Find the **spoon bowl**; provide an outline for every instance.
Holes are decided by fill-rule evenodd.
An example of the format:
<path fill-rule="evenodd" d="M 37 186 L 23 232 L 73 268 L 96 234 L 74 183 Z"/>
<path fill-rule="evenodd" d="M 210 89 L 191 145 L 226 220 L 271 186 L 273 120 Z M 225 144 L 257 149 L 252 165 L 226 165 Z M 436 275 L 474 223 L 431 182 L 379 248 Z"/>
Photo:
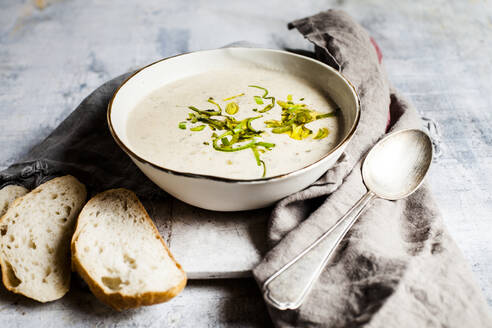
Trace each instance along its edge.
<path fill-rule="evenodd" d="M 411 129 L 413 130 L 403 130 L 395 132 L 387 136 L 373 147 L 366 157 L 363 164 L 362 171 L 363 180 L 367 188 L 381 198 L 391 200 L 395 200 L 407 197 L 417 189 L 421 184 L 430 166 L 432 159 L 432 143 L 428 136 L 423 132 L 419 130 Z"/>

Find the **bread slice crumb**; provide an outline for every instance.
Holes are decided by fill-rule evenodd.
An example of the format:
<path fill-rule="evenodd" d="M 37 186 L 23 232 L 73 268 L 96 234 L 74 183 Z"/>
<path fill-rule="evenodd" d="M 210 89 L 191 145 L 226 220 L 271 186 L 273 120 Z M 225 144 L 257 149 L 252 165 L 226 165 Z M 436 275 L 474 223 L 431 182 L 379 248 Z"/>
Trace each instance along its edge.
<path fill-rule="evenodd" d="M 0 261 L 3 283 L 8 290 L 28 297 L 41 302 L 53 301 L 62 297 L 69 290 L 70 278 L 70 242 L 74 229 L 76 218 L 86 200 L 86 191 L 85 186 L 72 176 L 69 175 L 53 179 L 41 185 L 13 202 L 0 220 Z"/>
<path fill-rule="evenodd" d="M 89 286 L 94 295 L 102 301 L 117 310 L 132 308 L 164 302 L 176 296 L 184 287 L 186 283 L 186 275 L 180 265 L 176 262 L 142 204 L 134 193 L 125 189 L 113 189 L 101 193 L 89 200 L 80 213 L 75 232 L 71 243 L 73 269 L 79 273 Z"/>

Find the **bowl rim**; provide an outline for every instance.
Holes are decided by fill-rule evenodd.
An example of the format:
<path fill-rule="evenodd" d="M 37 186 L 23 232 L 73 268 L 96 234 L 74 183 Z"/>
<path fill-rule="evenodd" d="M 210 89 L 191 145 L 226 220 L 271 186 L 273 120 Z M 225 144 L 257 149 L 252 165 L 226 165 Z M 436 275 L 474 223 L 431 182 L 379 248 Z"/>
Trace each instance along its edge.
<path fill-rule="evenodd" d="M 282 50 L 265 48 L 229 47 L 224 48 L 200 50 L 183 53 L 160 59 L 138 69 L 131 74 L 117 87 L 110 100 L 107 107 L 107 121 L 110 132 L 112 136 L 120 148 L 132 158 L 143 164 L 148 165 L 160 171 L 173 175 L 182 176 L 191 178 L 218 181 L 227 183 L 248 184 L 253 184 L 262 183 L 298 175 L 315 165 L 327 159 L 330 155 L 343 146 L 348 143 L 354 134 L 359 124 L 361 114 L 360 105 L 360 99 L 354 85 L 340 72 L 328 65 L 318 60 L 291 52 Z M 263 51 L 274 52 L 290 56 L 297 57 L 303 60 L 311 61 L 322 66 L 331 71 L 343 79 L 351 89 L 356 99 L 356 117 L 349 131 L 341 141 L 321 158 L 298 169 L 282 174 L 265 178 L 245 179 L 241 179 L 229 178 L 218 176 L 179 171 L 166 168 L 143 158 L 135 153 L 121 141 L 114 129 L 111 119 L 111 115 L 113 102 L 121 88 L 131 79 L 139 73 L 152 66 L 174 58 L 191 54 L 224 50 L 232 50 L 255 51 Z"/>

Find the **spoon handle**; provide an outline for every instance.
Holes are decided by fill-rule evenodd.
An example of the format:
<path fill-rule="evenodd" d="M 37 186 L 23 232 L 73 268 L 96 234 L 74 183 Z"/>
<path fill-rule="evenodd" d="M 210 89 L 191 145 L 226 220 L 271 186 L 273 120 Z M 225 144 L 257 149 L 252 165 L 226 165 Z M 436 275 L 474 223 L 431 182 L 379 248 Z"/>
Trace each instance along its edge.
<path fill-rule="evenodd" d="M 349 230 L 369 203 L 376 195 L 369 190 L 349 211 L 332 226 L 299 254 L 282 267 L 266 280 L 262 286 L 263 295 L 267 303 L 280 310 L 293 309 L 297 309 L 302 303 L 336 248 Z"/>

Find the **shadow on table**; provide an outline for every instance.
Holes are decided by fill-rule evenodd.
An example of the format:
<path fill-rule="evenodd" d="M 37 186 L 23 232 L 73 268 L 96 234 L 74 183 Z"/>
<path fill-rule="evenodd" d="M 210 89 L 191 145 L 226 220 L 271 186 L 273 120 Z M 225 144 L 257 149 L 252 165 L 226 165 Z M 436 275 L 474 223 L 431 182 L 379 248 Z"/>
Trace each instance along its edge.
<path fill-rule="evenodd" d="M 166 303 L 118 312 L 99 301 L 90 291 L 87 285 L 75 272 L 72 276 L 71 289 L 64 297 L 57 301 L 46 303 L 39 303 L 26 297 L 9 292 L 4 287 L 0 285 L 0 321 L 7 324 L 14 323 L 18 326 L 35 326 L 41 328 L 46 327 L 103 326 L 116 325 L 120 327 L 149 326 L 162 326 L 191 327 L 214 326 L 269 327 L 273 325 L 270 320 L 259 290 L 253 279 L 215 280 L 197 280 L 189 281 L 184 291 L 173 299 Z"/>

